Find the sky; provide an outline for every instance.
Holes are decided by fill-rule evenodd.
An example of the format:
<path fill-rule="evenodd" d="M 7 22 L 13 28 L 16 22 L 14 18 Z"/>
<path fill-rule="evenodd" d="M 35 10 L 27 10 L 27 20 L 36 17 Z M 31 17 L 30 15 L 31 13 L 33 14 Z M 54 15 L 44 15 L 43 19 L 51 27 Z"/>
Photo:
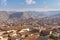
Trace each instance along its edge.
<path fill-rule="evenodd" d="M 34 11 L 32 10 L 39 11 L 46 10 L 44 11 L 49 10 L 60 10 L 60 0 L 0 0 L 0 10 L 19 10 L 17 11 L 21 10 L 20 11 L 30 10 Z"/>

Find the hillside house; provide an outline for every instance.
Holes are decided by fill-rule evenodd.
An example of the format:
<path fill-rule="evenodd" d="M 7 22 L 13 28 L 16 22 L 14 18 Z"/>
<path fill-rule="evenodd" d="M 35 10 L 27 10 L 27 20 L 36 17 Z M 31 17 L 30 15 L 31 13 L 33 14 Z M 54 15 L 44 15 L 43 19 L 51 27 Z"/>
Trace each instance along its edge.
<path fill-rule="evenodd" d="M 11 31 L 7 31 L 10 36 L 16 36 L 17 35 L 16 30 L 9 30 Z"/>

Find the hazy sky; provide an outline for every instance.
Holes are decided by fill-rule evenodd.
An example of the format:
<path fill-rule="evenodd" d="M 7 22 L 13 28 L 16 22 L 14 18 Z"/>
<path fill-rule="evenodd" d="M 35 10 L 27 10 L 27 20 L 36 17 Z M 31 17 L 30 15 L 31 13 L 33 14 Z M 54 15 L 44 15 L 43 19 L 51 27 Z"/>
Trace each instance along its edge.
<path fill-rule="evenodd" d="M 60 0 L 0 0 L 0 10 L 20 10 L 24 9 L 25 10 L 30 10 L 28 9 L 32 10 L 36 10 L 43 9 L 41 10 L 50 9 L 60 9 Z"/>

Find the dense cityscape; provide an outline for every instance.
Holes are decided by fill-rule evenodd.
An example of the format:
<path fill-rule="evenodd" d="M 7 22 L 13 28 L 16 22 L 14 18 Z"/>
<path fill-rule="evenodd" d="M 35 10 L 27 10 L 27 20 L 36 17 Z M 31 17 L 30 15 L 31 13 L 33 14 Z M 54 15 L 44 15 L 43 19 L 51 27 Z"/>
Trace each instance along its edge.
<path fill-rule="evenodd" d="M 48 17 L 48 16 L 45 16 L 46 15 L 40 16 L 40 15 L 42 15 L 42 12 L 31 12 L 31 13 L 30 12 L 7 12 L 7 11 L 0 11 L 0 18 L 1 20 L 0 20 L 0 40 L 60 40 L 60 21 L 59 20 L 60 20 L 60 14 L 59 13 L 57 14 L 56 15 L 54 14 L 54 15 Z M 30 15 L 32 13 L 36 14 L 36 16 L 35 15 Z M 54 11 L 52 13 L 54 13 Z M 1 15 L 3 15 L 2 17 Z M 39 14 L 39 17 L 38 14 Z M 37 13 L 37 14 L 36 14 Z M 43 13 L 44 14 L 44 13 Z M 17 16 L 18 15 L 18 16 Z M 38 16 L 38 17 L 37 16 Z M 35 18 L 34 17 L 35 17 Z M 36 18 L 37 17 L 37 18 Z"/>

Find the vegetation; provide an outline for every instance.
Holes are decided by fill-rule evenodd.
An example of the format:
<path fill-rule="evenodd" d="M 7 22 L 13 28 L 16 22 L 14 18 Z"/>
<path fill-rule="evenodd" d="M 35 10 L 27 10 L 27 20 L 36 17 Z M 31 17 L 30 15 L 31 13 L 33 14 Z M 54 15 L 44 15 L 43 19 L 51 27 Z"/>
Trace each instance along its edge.
<path fill-rule="evenodd" d="M 53 32 L 50 36 L 51 39 L 56 40 L 57 38 Z"/>

